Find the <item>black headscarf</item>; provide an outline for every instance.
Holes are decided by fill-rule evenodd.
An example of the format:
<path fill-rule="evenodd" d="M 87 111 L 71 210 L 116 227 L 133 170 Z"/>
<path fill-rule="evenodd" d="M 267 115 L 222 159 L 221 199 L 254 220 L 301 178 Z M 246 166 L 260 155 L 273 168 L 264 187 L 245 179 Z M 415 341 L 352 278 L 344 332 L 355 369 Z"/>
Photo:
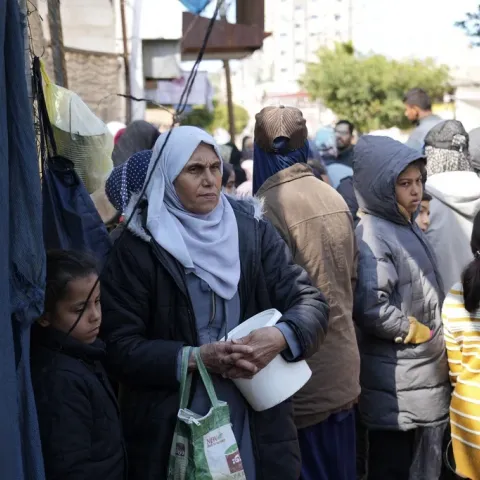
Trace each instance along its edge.
<path fill-rule="evenodd" d="M 154 145 L 160 134 L 157 128 L 145 121 L 139 120 L 131 123 L 122 135 L 115 146 L 112 155 L 112 159 L 115 167 L 120 165 L 127 161 L 133 154 L 146 150 L 152 150 Z"/>

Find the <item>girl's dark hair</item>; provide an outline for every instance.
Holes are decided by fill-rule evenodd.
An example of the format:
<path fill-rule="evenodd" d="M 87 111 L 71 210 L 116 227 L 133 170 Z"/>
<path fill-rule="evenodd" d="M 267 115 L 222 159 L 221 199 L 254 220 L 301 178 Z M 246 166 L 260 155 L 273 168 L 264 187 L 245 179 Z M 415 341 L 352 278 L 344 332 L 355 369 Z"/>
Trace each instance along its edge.
<path fill-rule="evenodd" d="M 422 199 L 422 201 L 428 201 L 428 202 L 432 201 L 432 197 L 429 193 L 425 191 L 425 189 L 424 188 Z"/>
<path fill-rule="evenodd" d="M 234 170 L 233 166 L 231 164 L 224 162 L 223 165 L 222 184 L 223 188 L 224 187 L 227 185 L 229 177 Z"/>
<path fill-rule="evenodd" d="M 80 278 L 84 278 L 92 274 L 98 274 L 98 271 L 96 259 L 89 254 L 84 252 L 61 250 L 52 250 L 47 253 L 47 264 L 45 300 L 44 309 L 46 313 L 54 311 L 57 302 L 63 298 L 66 292 L 68 284 L 71 281 Z"/>
<path fill-rule="evenodd" d="M 471 313 L 475 312 L 480 307 L 480 212 L 478 212 L 475 217 L 473 224 L 471 243 L 470 242 L 472 252 L 474 255 L 474 259 L 465 269 L 462 276 L 463 289 L 464 293 L 464 304 L 467 311 Z"/>

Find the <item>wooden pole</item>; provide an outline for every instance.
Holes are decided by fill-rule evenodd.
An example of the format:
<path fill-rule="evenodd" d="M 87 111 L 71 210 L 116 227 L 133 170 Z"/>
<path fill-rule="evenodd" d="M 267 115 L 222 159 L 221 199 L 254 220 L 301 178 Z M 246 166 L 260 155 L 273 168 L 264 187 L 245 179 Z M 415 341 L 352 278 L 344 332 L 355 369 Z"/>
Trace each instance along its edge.
<path fill-rule="evenodd" d="M 231 73 L 229 61 L 228 59 L 223 61 L 225 73 L 226 80 L 227 100 L 228 113 L 229 127 L 229 132 L 231 137 L 231 141 L 235 144 L 235 135 L 236 137 L 235 124 L 234 109 L 232 93 L 231 78 Z"/>
<path fill-rule="evenodd" d="M 54 74 L 55 83 L 60 86 L 68 88 L 68 81 L 63 38 L 63 33 L 60 6 L 60 0 L 48 0 L 48 20 L 50 33 L 52 53 Z"/>
<path fill-rule="evenodd" d="M 226 81 L 227 104 L 228 112 L 229 127 L 229 131 L 231 138 L 231 142 L 235 143 L 236 132 L 235 129 L 235 121 L 233 99 L 231 80 L 231 72 L 230 68 L 229 59 L 225 59 L 223 62 L 224 69 Z M 220 10 L 220 17 L 223 21 L 227 22 L 227 11 L 228 7 L 224 0 Z"/>
<path fill-rule="evenodd" d="M 125 7 L 125 0 L 120 0 L 121 23 L 122 25 L 123 49 L 124 70 L 125 74 L 125 91 L 127 96 L 131 95 L 130 67 L 127 30 L 127 25 Z M 132 118 L 132 110 L 131 99 L 127 97 L 126 100 L 126 121 L 127 125 L 131 122 Z"/>

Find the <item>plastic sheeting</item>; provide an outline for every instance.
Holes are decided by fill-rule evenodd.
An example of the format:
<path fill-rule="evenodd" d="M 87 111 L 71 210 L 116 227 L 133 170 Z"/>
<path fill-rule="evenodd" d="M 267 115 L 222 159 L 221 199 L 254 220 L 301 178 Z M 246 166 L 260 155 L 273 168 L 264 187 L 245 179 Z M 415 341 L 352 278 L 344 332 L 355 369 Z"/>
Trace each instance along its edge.
<path fill-rule="evenodd" d="M 43 310 L 45 263 L 42 236 L 41 201 L 40 183 L 33 125 L 25 75 L 23 25 L 17 0 L 1 0 L 0 5 L 0 211 L 3 219 L 0 231 L 0 334 L 0 478 L 7 480 L 44 480 L 40 441 L 30 374 L 29 358 L 30 326 Z"/>

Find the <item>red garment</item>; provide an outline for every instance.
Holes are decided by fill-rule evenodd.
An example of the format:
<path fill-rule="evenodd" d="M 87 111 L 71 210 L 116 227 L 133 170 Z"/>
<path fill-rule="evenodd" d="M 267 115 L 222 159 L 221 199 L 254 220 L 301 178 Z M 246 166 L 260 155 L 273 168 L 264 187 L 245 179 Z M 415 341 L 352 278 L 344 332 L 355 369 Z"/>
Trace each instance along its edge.
<path fill-rule="evenodd" d="M 123 128 L 119 130 L 114 137 L 114 144 L 118 144 L 117 143 L 123 134 L 125 133 L 126 129 L 127 128 Z"/>

